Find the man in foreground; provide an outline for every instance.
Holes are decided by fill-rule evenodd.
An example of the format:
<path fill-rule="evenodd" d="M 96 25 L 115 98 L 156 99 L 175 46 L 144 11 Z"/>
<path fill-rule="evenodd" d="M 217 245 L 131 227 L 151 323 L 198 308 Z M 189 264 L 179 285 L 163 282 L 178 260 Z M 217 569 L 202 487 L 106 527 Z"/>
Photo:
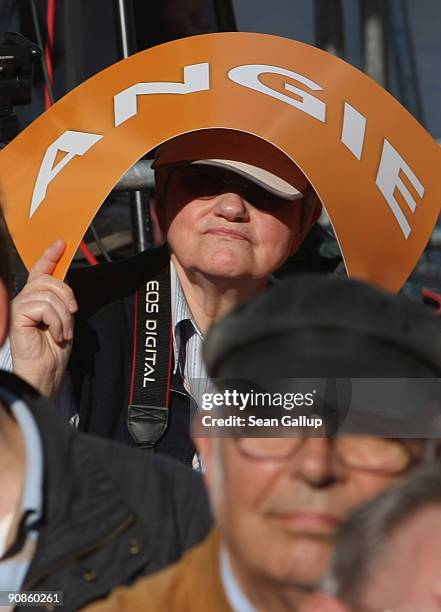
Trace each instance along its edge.
<path fill-rule="evenodd" d="M 400 417 L 395 422 L 396 437 L 368 435 L 372 413 L 370 405 L 357 406 L 357 413 L 366 419 L 344 435 L 334 435 L 352 414 L 346 386 L 337 384 L 337 395 L 327 393 L 323 419 L 330 419 L 332 438 L 300 427 L 295 433 L 279 429 L 276 438 L 273 430 L 264 428 L 253 434 L 250 428 L 223 429 L 221 425 L 204 433 L 200 422 L 196 429 L 196 441 L 204 463 L 211 502 L 218 528 L 199 546 L 170 568 L 127 589 L 119 589 L 103 604 L 97 604 L 93 611 L 130 609 L 156 611 L 262 611 L 283 612 L 296 609 L 304 597 L 317 586 L 328 565 L 337 529 L 355 508 L 387 488 L 425 459 L 430 446 L 424 439 L 400 438 Z M 440 322 L 416 306 L 357 282 L 317 277 L 300 277 L 293 282 L 280 284 L 270 292 L 243 306 L 212 328 L 206 340 L 205 353 L 208 373 L 231 390 L 251 378 L 266 386 L 265 377 L 311 377 L 313 371 L 324 377 L 326 370 L 339 377 L 377 376 L 379 370 L 394 377 L 407 376 L 439 377 L 441 373 L 441 342 L 437 337 Z M 393 424 L 393 415 L 401 417 L 399 406 L 389 409 L 388 432 Z M 422 403 L 418 415 L 424 420 L 424 407 Z M 225 410 L 219 414 L 224 417 L 232 413 Z M 248 408 L 239 413 L 246 419 Z"/>
<path fill-rule="evenodd" d="M 441 583 L 440 568 L 441 534 L 441 463 L 433 462 L 356 511 L 342 527 L 338 534 L 331 567 L 323 582 L 323 593 L 311 595 L 301 607 L 301 612 L 355 612 L 381 610 L 392 610 L 396 612 L 439 612 L 441 608 Z"/>
<path fill-rule="evenodd" d="M 16 376 L 6 372 L 0 372 L 0 591 L 62 591 L 64 596 L 64 610 L 72 611 L 106 594 L 118 584 L 128 584 L 139 576 L 153 572 L 178 559 L 183 552 L 201 540 L 208 531 L 211 521 L 202 481 L 189 469 L 173 461 L 144 455 L 136 450 L 80 433 L 64 423 L 52 406 L 31 387 Z M 8 335 L 10 266 L 5 233 L 0 218 L 0 346 Z"/>

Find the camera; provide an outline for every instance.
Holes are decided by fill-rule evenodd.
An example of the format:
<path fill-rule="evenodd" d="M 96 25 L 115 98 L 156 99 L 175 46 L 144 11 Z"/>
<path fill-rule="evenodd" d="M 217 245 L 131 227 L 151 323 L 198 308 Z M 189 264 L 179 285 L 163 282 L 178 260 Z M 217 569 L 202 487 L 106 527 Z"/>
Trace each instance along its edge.
<path fill-rule="evenodd" d="M 41 50 L 37 45 L 18 33 L 7 32 L 0 34 L 0 142 L 5 143 L 13 139 L 18 134 L 18 125 L 17 118 L 13 112 L 13 106 L 31 104 L 33 76 L 33 68 L 35 60 L 41 58 Z"/>

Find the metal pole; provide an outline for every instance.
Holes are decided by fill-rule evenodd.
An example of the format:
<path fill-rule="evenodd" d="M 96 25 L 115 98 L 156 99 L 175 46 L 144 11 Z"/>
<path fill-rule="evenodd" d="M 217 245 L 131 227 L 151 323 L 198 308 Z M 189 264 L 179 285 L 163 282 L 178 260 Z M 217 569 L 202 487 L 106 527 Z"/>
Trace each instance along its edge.
<path fill-rule="evenodd" d="M 64 0 L 63 6 L 63 22 L 65 55 L 65 77 L 66 93 L 81 83 L 84 78 L 84 51 L 85 47 L 84 42 L 84 27 L 83 18 L 85 9 L 82 1 L 74 0 Z"/>
<path fill-rule="evenodd" d="M 119 20 L 119 28 L 121 48 L 123 59 L 125 59 L 134 52 L 134 37 L 133 30 L 129 31 L 129 21 L 132 16 L 132 25 L 133 23 L 133 15 L 131 13 L 132 6 L 127 6 L 126 0 L 116 0 L 117 8 L 117 12 Z"/>
<path fill-rule="evenodd" d="M 214 7 L 216 18 L 218 30 L 219 32 L 237 31 L 237 26 L 233 4 L 232 0 L 213 0 Z"/>
<path fill-rule="evenodd" d="M 150 210 L 149 205 L 150 197 L 149 192 L 139 190 L 130 193 L 130 203 L 133 233 L 136 252 L 141 252 L 152 247 L 152 236 L 150 218 Z M 136 47 L 132 0 L 115 0 L 116 4 L 116 10 L 121 52 L 124 59 L 136 51 Z"/>
<path fill-rule="evenodd" d="M 389 0 L 388 4 L 392 47 L 394 62 L 396 69 L 400 100 L 413 115 L 424 125 L 424 113 L 415 54 L 415 52 L 408 12 L 408 4 L 403 0 Z"/>
<path fill-rule="evenodd" d="M 385 0 L 362 0 L 361 12 L 364 67 L 364 72 L 370 76 L 384 87 L 388 87 L 387 35 L 387 8 Z"/>
<path fill-rule="evenodd" d="M 150 199 L 148 191 L 141 191 L 137 190 L 137 191 L 130 193 L 131 205 L 131 212 L 134 240 L 137 248 L 137 252 L 141 252 L 146 250 L 151 247 L 147 238 L 147 232 L 146 221 L 149 216 L 145 213 L 149 210 L 149 203 Z"/>
<path fill-rule="evenodd" d="M 341 0 L 316 0 L 315 5 L 315 30 L 316 46 L 339 57 L 345 57 L 345 44 L 343 22 L 343 16 Z"/>
<path fill-rule="evenodd" d="M 139 160 L 125 173 L 114 187 L 113 191 L 134 191 L 153 190 L 155 186 L 154 173 L 151 160 Z"/>

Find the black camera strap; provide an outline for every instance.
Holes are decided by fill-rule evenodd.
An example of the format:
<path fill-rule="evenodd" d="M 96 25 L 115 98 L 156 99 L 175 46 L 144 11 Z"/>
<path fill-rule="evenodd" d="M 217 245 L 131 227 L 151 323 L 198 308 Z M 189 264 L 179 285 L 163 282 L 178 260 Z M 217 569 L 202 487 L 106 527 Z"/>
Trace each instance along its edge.
<path fill-rule="evenodd" d="M 141 448 L 152 448 L 166 431 L 169 415 L 169 392 L 171 379 L 172 361 L 171 304 L 170 266 L 167 265 L 141 288 L 137 290 L 134 302 L 134 333 L 132 371 L 127 423 L 130 435 Z"/>

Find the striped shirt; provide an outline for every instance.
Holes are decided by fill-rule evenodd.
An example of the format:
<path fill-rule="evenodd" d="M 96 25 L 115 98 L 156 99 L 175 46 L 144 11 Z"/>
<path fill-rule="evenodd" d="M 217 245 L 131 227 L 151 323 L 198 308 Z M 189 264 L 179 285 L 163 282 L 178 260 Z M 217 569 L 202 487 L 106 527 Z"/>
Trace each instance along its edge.
<path fill-rule="evenodd" d="M 0 369 L 6 371 L 11 372 L 13 369 L 12 357 L 9 338 L 7 338 L 4 344 L 0 349 Z"/>
<path fill-rule="evenodd" d="M 2 402 L 9 405 L 12 413 L 20 428 L 23 435 L 26 453 L 26 472 L 20 506 L 17 513 L 4 523 L 3 537 L 0 541 L 0 591 L 7 591 L 20 590 L 32 559 L 35 553 L 39 532 L 39 524 L 43 509 L 43 477 L 44 461 L 42 443 L 39 431 L 31 413 L 25 403 L 8 392 L 1 390 L 0 395 Z"/>
<path fill-rule="evenodd" d="M 193 399 L 197 407 L 200 407 L 202 394 L 208 390 L 210 386 L 202 356 L 202 347 L 204 338 L 193 318 L 182 289 L 177 272 L 172 262 L 170 266 L 171 274 L 171 295 L 173 342 L 175 371 L 179 368 L 184 387 Z"/>

